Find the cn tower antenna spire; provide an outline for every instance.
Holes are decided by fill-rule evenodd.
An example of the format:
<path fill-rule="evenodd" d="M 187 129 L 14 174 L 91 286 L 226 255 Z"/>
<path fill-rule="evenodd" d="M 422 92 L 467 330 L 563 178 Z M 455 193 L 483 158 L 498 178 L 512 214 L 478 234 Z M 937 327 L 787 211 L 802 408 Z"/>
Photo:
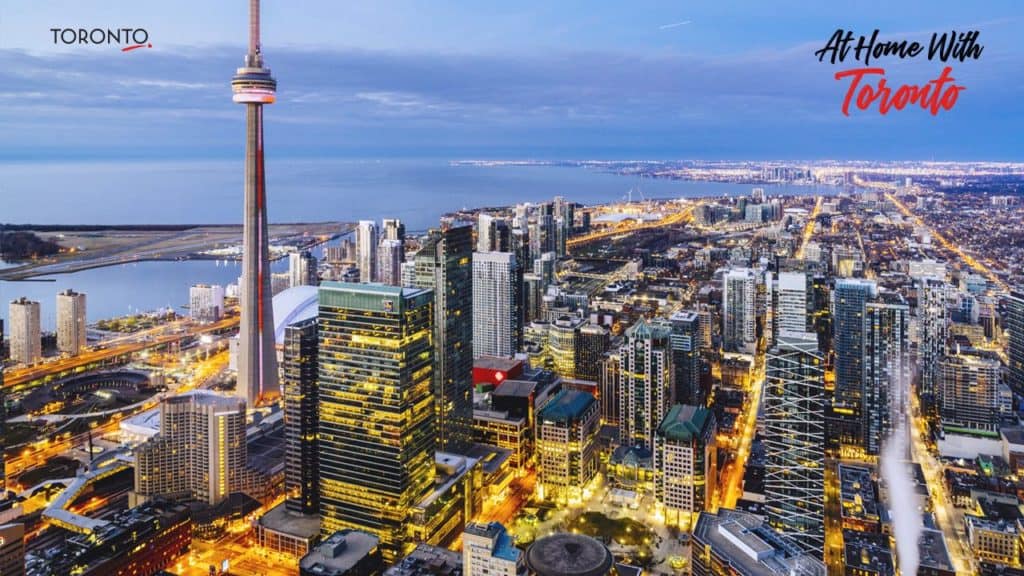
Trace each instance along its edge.
<path fill-rule="evenodd" d="M 237 390 L 239 395 L 245 398 L 250 408 L 275 399 L 279 390 L 275 345 L 271 285 L 271 277 L 263 139 L 263 106 L 274 103 L 277 83 L 263 63 L 260 45 L 260 0 L 249 0 L 249 43 L 244 66 L 238 69 L 232 80 L 233 102 L 246 105 L 246 140 L 243 218 L 242 273 L 240 291 L 241 317 L 240 321 Z"/>
<path fill-rule="evenodd" d="M 260 0 L 250 0 L 250 13 L 249 38 L 248 55 L 255 56 L 260 53 Z"/>

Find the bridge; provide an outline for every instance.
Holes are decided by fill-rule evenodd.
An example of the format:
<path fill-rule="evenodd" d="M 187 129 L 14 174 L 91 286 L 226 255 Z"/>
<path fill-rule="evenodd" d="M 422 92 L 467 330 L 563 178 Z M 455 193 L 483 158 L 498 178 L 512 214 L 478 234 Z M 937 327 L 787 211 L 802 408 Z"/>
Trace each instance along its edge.
<path fill-rule="evenodd" d="M 80 474 L 68 484 L 58 497 L 46 507 L 42 513 L 42 518 L 51 524 L 78 533 L 89 534 L 109 523 L 105 521 L 91 518 L 68 511 L 72 504 L 88 486 L 95 482 L 127 469 L 131 466 L 131 459 L 126 451 L 116 451 L 98 458 L 90 464 L 90 470 Z"/>

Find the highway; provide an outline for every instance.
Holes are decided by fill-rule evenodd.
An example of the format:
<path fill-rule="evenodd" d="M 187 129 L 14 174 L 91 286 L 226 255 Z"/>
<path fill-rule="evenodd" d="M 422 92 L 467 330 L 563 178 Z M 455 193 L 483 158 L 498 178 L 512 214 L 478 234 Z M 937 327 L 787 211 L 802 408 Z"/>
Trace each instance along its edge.
<path fill-rule="evenodd" d="M 693 204 L 680 211 L 665 217 L 655 222 L 639 223 L 629 226 L 616 226 L 580 236 L 575 236 L 567 241 L 567 248 L 570 249 L 599 240 L 616 236 L 630 234 L 639 231 L 653 229 L 685 223 L 691 220 L 694 210 L 700 204 Z"/>
<path fill-rule="evenodd" d="M 195 324 L 189 319 L 182 319 L 108 340 L 75 356 L 55 358 L 28 367 L 9 369 L 4 374 L 4 388 L 10 392 L 19 392 L 29 388 L 32 383 L 48 377 L 58 377 L 88 366 L 105 362 L 123 356 L 162 346 L 186 337 L 232 329 L 238 326 L 239 316 L 228 316 L 217 322 L 206 324 Z"/>

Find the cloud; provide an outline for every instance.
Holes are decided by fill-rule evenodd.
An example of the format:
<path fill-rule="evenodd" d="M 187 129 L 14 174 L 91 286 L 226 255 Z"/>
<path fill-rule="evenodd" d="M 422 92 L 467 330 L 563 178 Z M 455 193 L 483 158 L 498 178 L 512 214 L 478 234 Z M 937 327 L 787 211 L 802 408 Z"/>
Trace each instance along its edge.
<path fill-rule="evenodd" d="M 873 116 L 843 117 L 838 110 L 846 86 L 831 78 L 837 67 L 817 62 L 810 45 L 720 56 L 695 55 L 676 52 L 564 51 L 527 55 L 288 49 L 269 50 L 266 58 L 279 82 L 278 102 L 267 111 L 268 131 L 276 148 L 294 153 L 397 150 L 410 151 L 535 149 L 567 155 L 599 145 L 611 150 L 670 150 L 679 155 L 727 154 L 742 157 L 773 152 L 778 156 L 842 155 L 845 150 L 879 151 L 878 141 L 895 149 L 922 149 L 949 135 L 976 150 L 996 150 L 1024 125 L 1015 105 L 1024 95 L 1024 86 L 1005 80 L 1024 71 L 1020 57 L 1008 54 L 956 66 L 955 76 L 970 86 L 955 111 L 939 119 L 915 110 L 889 114 L 883 123 Z M 133 140 L 133 150 L 153 154 L 234 155 L 240 141 L 241 109 L 230 101 L 230 78 L 239 62 L 240 48 L 222 46 L 199 49 L 156 49 L 137 54 L 97 53 L 42 55 L 0 49 L 0 152 L 16 150 L 58 151 L 72 155 L 81 150 L 118 153 L 124 140 Z M 934 63 L 913 62 L 890 67 L 891 83 L 928 81 L 939 72 Z"/>
<path fill-rule="evenodd" d="M 674 28 L 689 24 L 692 22 L 689 20 L 684 20 L 686 21 L 681 21 L 673 23 L 661 25 L 659 28 L 661 30 L 673 29 Z"/>

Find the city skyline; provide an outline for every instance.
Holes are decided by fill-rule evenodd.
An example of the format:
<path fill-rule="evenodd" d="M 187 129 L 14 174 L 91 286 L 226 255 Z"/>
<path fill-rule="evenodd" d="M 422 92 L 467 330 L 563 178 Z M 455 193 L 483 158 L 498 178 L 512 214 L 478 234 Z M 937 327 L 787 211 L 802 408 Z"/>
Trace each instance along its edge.
<path fill-rule="evenodd" d="M 130 575 L 221 576 L 664 576 L 993 576 L 1024 573 L 1024 162 L 899 161 L 904 153 L 1018 155 L 1023 87 L 1001 75 L 1024 70 L 1012 2 L 966 7 L 950 1 L 912 6 L 693 3 L 644 0 L 643 7 L 531 1 L 486 10 L 441 0 L 427 12 L 410 0 L 360 6 L 313 0 L 302 10 L 276 0 L 182 5 L 55 0 L 63 17 L 49 47 L 33 45 L 39 11 L 16 12 L 10 48 L 0 45 L 0 79 L 12 78 L 0 105 L 0 181 L 14 198 L 2 219 L 54 222 L 0 226 L 0 373 L 0 570 L 4 576 Z M 847 118 L 837 69 L 870 65 L 887 68 L 896 110 L 864 89 Z M 903 82 L 945 65 L 931 100 L 902 111 Z M 244 4 L 248 6 L 247 50 L 231 81 L 208 72 L 237 41 Z M 722 160 L 766 149 L 779 155 L 876 153 L 886 160 Z M 954 56 L 915 58 L 918 40 L 960 27 Z M 601 154 L 666 154 L 699 150 L 691 160 L 600 160 Z M 98 39 L 83 28 L 110 17 L 127 26 Z M 243 154 L 240 116 L 226 107 L 227 94 L 246 108 Z M 886 27 L 874 52 L 860 49 L 875 27 Z M 264 27 L 275 71 L 285 78 L 281 91 L 264 57 Z M 954 66 L 957 84 L 934 102 Z"/>

